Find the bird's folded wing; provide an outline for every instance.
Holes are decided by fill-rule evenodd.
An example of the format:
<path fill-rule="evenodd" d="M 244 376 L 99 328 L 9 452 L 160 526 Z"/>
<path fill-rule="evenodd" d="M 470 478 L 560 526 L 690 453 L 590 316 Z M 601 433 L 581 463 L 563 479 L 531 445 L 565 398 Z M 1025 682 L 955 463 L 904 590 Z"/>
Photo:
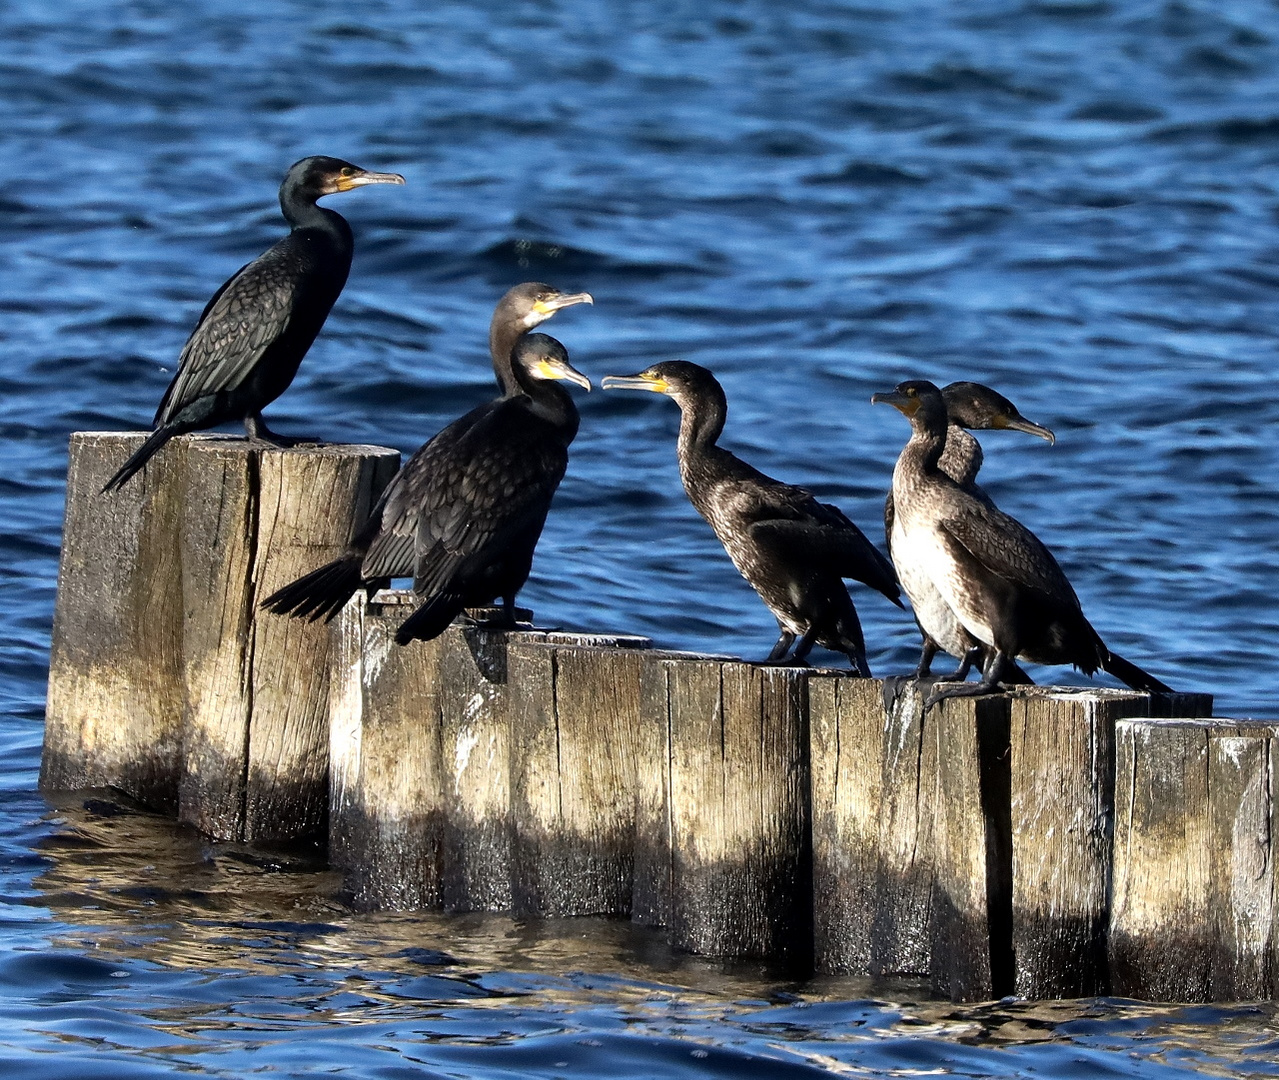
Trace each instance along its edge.
<path fill-rule="evenodd" d="M 943 518 L 937 524 L 943 535 L 964 548 L 975 561 L 991 573 L 1013 584 L 1033 590 L 1077 607 L 1078 603 L 1073 590 L 1056 560 L 1039 539 L 1019 522 L 998 510 L 973 501 L 968 512 Z"/>
<path fill-rule="evenodd" d="M 299 285 L 286 260 L 273 257 L 274 249 L 242 268 L 213 296 L 182 351 L 177 374 L 163 398 L 156 415 L 157 424 L 173 418 L 181 409 L 204 396 L 237 388 L 248 375 L 265 351 L 287 328 Z"/>
<path fill-rule="evenodd" d="M 777 519 L 757 521 L 750 526 L 751 535 L 762 546 L 786 551 L 792 555 L 802 553 L 803 557 L 839 576 L 861 581 L 893 600 L 900 592 L 892 565 L 859 528 L 837 511 L 838 518 L 823 516 L 823 520 L 803 519 Z"/>
<path fill-rule="evenodd" d="M 532 420 L 520 400 L 507 399 L 467 429 L 430 463 L 431 472 L 415 504 L 417 508 L 415 535 L 415 591 L 430 592 L 449 573 L 489 558 L 529 527 L 539 527 L 567 465 L 567 449 L 545 439 L 541 421 Z"/>

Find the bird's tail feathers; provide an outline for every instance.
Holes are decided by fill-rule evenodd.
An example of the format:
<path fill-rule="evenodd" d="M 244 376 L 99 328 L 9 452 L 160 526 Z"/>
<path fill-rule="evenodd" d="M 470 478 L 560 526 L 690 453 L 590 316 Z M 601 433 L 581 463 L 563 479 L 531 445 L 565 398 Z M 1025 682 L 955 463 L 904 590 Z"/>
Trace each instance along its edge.
<path fill-rule="evenodd" d="M 440 635 L 464 609 L 465 605 L 462 594 L 446 591 L 435 594 L 413 613 L 397 630 L 395 640 L 397 644 L 404 645 L 415 639 L 429 641 Z"/>
<path fill-rule="evenodd" d="M 1132 689 L 1148 693 L 1173 693 L 1172 689 L 1160 680 L 1149 674 L 1134 664 L 1110 650 L 1104 650 L 1101 663 L 1103 669 L 1123 682 Z"/>
<path fill-rule="evenodd" d="M 102 494 L 118 490 L 144 466 L 150 458 L 164 446 L 169 440 L 180 432 L 172 428 L 161 427 L 152 432 L 138 449 L 123 464 L 101 489 Z"/>
<path fill-rule="evenodd" d="M 322 619 L 327 622 L 332 620 L 364 583 L 361 574 L 362 555 L 346 554 L 281 588 L 262 601 L 260 606 L 275 613 L 315 621 Z"/>

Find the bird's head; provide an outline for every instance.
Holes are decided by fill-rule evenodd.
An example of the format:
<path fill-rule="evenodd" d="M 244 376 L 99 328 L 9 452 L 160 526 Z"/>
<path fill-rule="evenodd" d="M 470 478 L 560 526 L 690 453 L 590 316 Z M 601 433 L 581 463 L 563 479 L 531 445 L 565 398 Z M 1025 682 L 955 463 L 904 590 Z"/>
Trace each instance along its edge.
<path fill-rule="evenodd" d="M 531 330 L 563 308 L 583 303 L 593 304 L 593 297 L 587 292 L 564 293 L 549 285 L 537 282 L 526 282 L 512 288 L 500 300 L 494 315 L 494 323 L 513 323 L 522 331 Z"/>
<path fill-rule="evenodd" d="M 671 360 L 657 363 L 633 375 L 623 376 L 611 375 L 603 378 L 600 385 L 605 389 L 635 389 L 658 393 L 674 398 L 678 403 L 715 394 L 722 396 L 722 388 L 711 372 L 700 365 L 681 360 Z"/>
<path fill-rule="evenodd" d="M 1055 443 L 1055 435 L 1051 430 L 1026 419 L 1011 401 L 984 384 L 968 381 L 950 383 L 942 389 L 950 423 L 971 430 L 1015 430 L 1043 438 L 1051 444 Z"/>
<path fill-rule="evenodd" d="M 920 424 L 926 427 L 940 426 L 944 430 L 947 418 L 945 399 L 936 385 L 926 380 L 910 380 L 899 384 L 891 391 L 874 393 L 870 402 L 890 404 L 911 420 L 913 426 Z"/>
<path fill-rule="evenodd" d="M 530 380 L 542 381 L 549 380 L 565 380 L 575 383 L 588 391 L 592 388 L 589 379 L 571 365 L 566 348 L 558 341 L 547 334 L 533 333 L 524 336 L 517 345 L 512 356 L 515 367 Z"/>
<path fill-rule="evenodd" d="M 322 197 L 351 190 L 358 187 L 376 184 L 390 184 L 403 185 L 405 181 L 403 176 L 397 173 L 377 172 L 363 169 L 343 159 L 321 155 L 304 158 L 294 164 L 287 173 L 281 188 L 282 200 L 287 192 L 302 200 L 314 201 Z"/>

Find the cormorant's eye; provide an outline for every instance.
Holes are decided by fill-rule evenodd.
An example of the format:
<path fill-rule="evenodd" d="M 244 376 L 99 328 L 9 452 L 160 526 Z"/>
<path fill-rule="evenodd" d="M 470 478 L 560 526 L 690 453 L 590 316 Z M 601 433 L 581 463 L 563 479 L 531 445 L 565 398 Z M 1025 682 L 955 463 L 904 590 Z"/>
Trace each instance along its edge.
<path fill-rule="evenodd" d="M 906 392 L 908 396 L 913 397 L 917 396 L 917 390 L 913 387 L 909 387 Z"/>
<path fill-rule="evenodd" d="M 349 177 L 354 175 L 354 169 L 348 166 L 344 167 L 340 170 L 340 175 L 344 177 Z"/>

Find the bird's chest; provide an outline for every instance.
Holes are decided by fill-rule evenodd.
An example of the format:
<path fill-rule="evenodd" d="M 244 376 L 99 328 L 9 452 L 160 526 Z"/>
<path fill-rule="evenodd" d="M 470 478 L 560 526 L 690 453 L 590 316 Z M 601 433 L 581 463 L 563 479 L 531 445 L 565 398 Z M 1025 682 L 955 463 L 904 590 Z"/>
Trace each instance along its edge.
<path fill-rule="evenodd" d="M 902 586 L 923 629 L 947 651 L 962 656 L 964 642 L 957 634 L 960 625 L 978 639 L 990 645 L 992 639 L 990 628 L 962 566 L 955 558 L 945 535 L 929 510 L 928 499 L 915 489 L 894 479 L 895 514 L 891 544 L 893 560 Z"/>

